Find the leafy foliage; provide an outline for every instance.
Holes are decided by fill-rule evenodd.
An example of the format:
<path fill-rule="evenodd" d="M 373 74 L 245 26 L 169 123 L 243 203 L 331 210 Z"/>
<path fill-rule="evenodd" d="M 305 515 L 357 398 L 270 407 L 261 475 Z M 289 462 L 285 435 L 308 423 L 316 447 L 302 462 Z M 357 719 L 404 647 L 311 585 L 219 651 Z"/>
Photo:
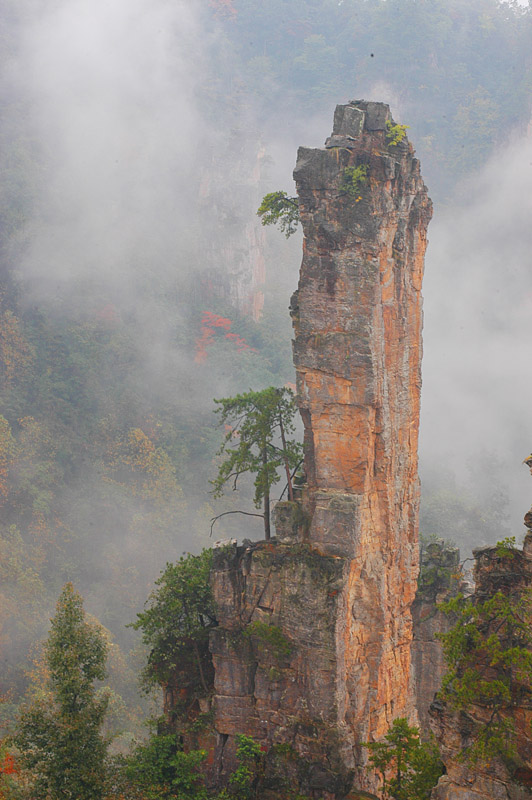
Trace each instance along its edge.
<path fill-rule="evenodd" d="M 339 189 L 347 194 L 357 202 L 361 199 L 359 192 L 362 186 L 367 181 L 368 165 L 364 164 L 356 166 L 349 166 L 344 169 Z"/>
<path fill-rule="evenodd" d="M 66 584 L 60 597 L 45 648 L 45 659 L 49 674 L 46 696 L 37 698 L 22 714 L 14 741 L 21 753 L 21 762 L 33 775 L 32 797 L 53 800 L 74 797 L 80 800 L 100 800 L 103 795 L 105 771 L 104 762 L 107 744 L 100 733 L 109 699 L 97 693 L 94 682 L 105 678 L 106 643 L 99 630 L 85 620 L 81 597 L 74 590 L 72 584 Z"/>
<path fill-rule="evenodd" d="M 177 735 L 158 731 L 152 734 L 145 743 L 138 745 L 118 770 L 121 774 L 115 783 L 122 786 L 121 795 L 146 800 L 208 800 L 254 800 L 261 796 L 261 781 L 263 777 L 265 753 L 254 739 L 245 735 L 237 735 L 237 756 L 238 766 L 229 777 L 227 788 L 218 793 L 206 790 L 204 773 L 202 769 L 207 753 L 202 749 L 183 752 Z"/>
<path fill-rule="evenodd" d="M 382 742 L 364 744 L 370 752 L 369 761 L 381 776 L 384 796 L 396 800 L 428 800 L 442 772 L 442 766 L 436 744 L 432 741 L 424 743 L 420 741 L 418 728 L 410 726 L 405 718 L 396 719 Z"/>
<path fill-rule="evenodd" d="M 406 136 L 406 130 L 410 127 L 405 125 L 399 124 L 395 124 L 390 121 L 392 120 L 386 120 L 386 141 L 389 146 L 395 146 L 401 142 Z"/>
<path fill-rule="evenodd" d="M 20 800 L 22 797 L 21 787 L 18 780 L 20 771 L 17 761 L 10 751 L 6 742 L 0 739 L 0 800 Z"/>
<path fill-rule="evenodd" d="M 257 212 L 263 226 L 272 225 L 278 225 L 280 229 L 285 235 L 288 238 L 295 233 L 300 222 L 298 197 L 288 197 L 286 191 L 275 191 L 264 196 Z"/>
<path fill-rule="evenodd" d="M 146 743 L 138 745 L 126 761 L 125 773 L 129 781 L 137 788 L 141 790 L 144 800 L 166 800 L 174 797 L 180 800 L 204 800 L 207 795 L 200 769 L 206 757 L 206 752 L 202 750 L 195 750 L 185 753 L 179 748 L 178 737 L 174 734 L 157 733 L 151 736 Z"/>
<path fill-rule="evenodd" d="M 168 565 L 156 583 L 158 588 L 150 595 L 146 610 L 138 614 L 134 628 L 142 630 L 143 641 L 150 647 L 148 664 L 144 671 L 144 680 L 148 686 L 165 681 L 179 669 L 186 672 L 194 687 L 206 694 L 209 690 L 209 668 L 208 641 L 209 631 L 217 624 L 213 598 L 209 580 L 213 551 L 205 548 L 199 555 L 183 555 L 177 563 Z"/>
<path fill-rule="evenodd" d="M 465 599 L 461 594 L 442 605 L 443 610 L 455 619 L 455 624 L 449 632 L 441 635 L 447 667 L 440 695 L 452 709 L 467 712 L 475 721 L 470 743 L 461 756 L 469 762 L 488 761 L 497 756 L 512 761 L 516 756 L 514 744 L 515 725 L 512 719 L 512 708 L 529 703 L 532 698 L 532 634 L 530 623 L 532 609 L 530 592 L 520 592 L 513 595 L 498 591 L 486 599 Z"/>
<path fill-rule="evenodd" d="M 251 391 L 233 397 L 214 400 L 220 406 L 215 410 L 219 415 L 219 424 L 224 425 L 227 431 L 218 455 L 225 457 L 220 466 L 216 478 L 212 481 L 215 497 L 219 497 L 227 483 L 231 482 L 235 490 L 240 476 L 249 472 L 255 475 L 254 483 L 255 491 L 254 502 L 258 509 L 263 503 L 265 534 L 268 539 L 270 535 L 270 488 L 280 480 L 279 469 L 283 468 L 287 481 L 289 498 L 294 499 L 290 473 L 300 464 L 302 456 L 302 446 L 289 436 L 295 432 L 294 419 L 296 409 L 293 392 L 289 389 L 270 387 L 258 392 Z"/>
<path fill-rule="evenodd" d="M 259 796 L 258 793 L 264 765 L 264 755 L 258 743 L 250 737 L 239 733 L 237 736 L 237 756 L 239 763 L 238 767 L 231 776 L 229 781 L 230 795 L 238 800 L 251 800 Z"/>
<path fill-rule="evenodd" d="M 273 625 L 260 621 L 254 621 L 248 625 L 243 634 L 248 637 L 256 637 L 268 650 L 276 659 L 282 659 L 288 657 L 293 650 L 293 646 L 278 626 Z"/>
<path fill-rule="evenodd" d="M 516 539 L 515 535 L 510 537 L 506 537 L 496 543 L 496 553 L 499 558 L 513 558 L 514 556 L 516 545 Z"/>

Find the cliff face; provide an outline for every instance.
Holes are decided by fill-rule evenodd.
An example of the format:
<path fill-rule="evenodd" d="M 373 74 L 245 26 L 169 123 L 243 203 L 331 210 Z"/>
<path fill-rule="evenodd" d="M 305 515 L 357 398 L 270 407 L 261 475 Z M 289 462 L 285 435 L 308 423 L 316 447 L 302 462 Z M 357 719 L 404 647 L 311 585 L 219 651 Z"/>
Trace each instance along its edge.
<path fill-rule="evenodd" d="M 460 592 L 469 594 L 469 587 L 458 578 L 460 571 L 460 553 L 458 549 L 450 546 L 442 540 L 437 540 L 423 546 L 421 553 L 420 575 L 416 597 L 412 607 L 413 630 L 412 660 L 415 698 L 421 736 L 426 739 L 430 733 L 429 709 L 434 699 L 435 694 L 439 691 L 446 668 L 442 643 L 438 638 L 438 634 L 448 631 L 451 626 L 451 620 L 437 607 Z"/>
<path fill-rule="evenodd" d="M 276 538 L 272 541 L 216 550 L 212 578 L 220 623 L 210 640 L 214 669 L 213 725 L 217 740 L 212 766 L 214 783 L 220 783 L 235 764 L 236 735 L 243 732 L 256 738 L 268 753 L 264 798 L 281 785 L 296 792 L 325 799 L 346 797 L 350 785 L 372 792 L 377 782 L 363 769 L 367 754 L 360 743 L 382 737 L 396 716 L 416 717 L 411 680 L 412 606 L 418 567 L 417 525 L 418 505 L 417 449 L 421 352 L 421 279 L 431 205 L 411 146 L 384 104 L 357 102 L 336 108 L 333 134 L 323 149 L 300 149 L 295 171 L 304 236 L 304 251 L 299 287 L 290 304 L 295 330 L 294 354 L 300 407 L 305 429 L 307 483 L 297 503 L 279 503 L 275 510 Z M 290 758 L 281 765 L 278 756 L 289 747 Z M 269 788 L 268 775 L 277 776 Z"/>
<path fill-rule="evenodd" d="M 358 741 L 381 737 L 396 716 L 414 716 L 410 679 L 411 605 L 415 595 L 418 566 L 417 530 L 419 491 L 417 464 L 421 352 L 421 288 L 427 228 L 432 209 L 413 149 L 405 137 L 391 145 L 394 128 L 387 105 L 359 102 L 336 108 L 333 133 L 323 150 L 300 148 L 295 172 L 304 236 L 304 251 L 297 297 L 292 301 L 295 333 L 294 353 L 300 408 L 304 423 L 310 542 L 322 553 L 348 558 L 346 587 L 339 606 L 337 625 L 338 667 L 336 689 L 339 721 Z M 345 191 L 348 176 L 361 167 L 367 175 L 354 192 Z"/>
<path fill-rule="evenodd" d="M 432 795 L 433 800 L 522 800 L 532 797 L 532 711 L 529 691 L 524 691 L 520 701 L 519 690 L 513 699 L 512 707 L 503 712 L 503 716 L 515 727 L 511 738 L 515 751 L 514 756 L 510 759 L 491 757 L 470 765 L 459 755 L 471 744 L 479 725 L 487 723 L 494 714 L 490 705 L 471 705 L 467 712 L 455 712 L 439 700 L 435 700 L 430 709 L 431 725 L 437 739 L 446 773 L 440 780 Z M 532 586 L 532 532 L 528 531 L 522 550 L 514 550 L 505 556 L 495 547 L 488 547 L 475 551 L 475 591 L 471 598 L 473 602 L 484 602 L 499 592 L 515 601 L 529 593 Z M 501 638 L 500 623 L 496 629 L 485 632 Z M 482 675 L 487 675 L 484 661 L 477 665 Z"/>
<path fill-rule="evenodd" d="M 216 756 L 218 774 L 215 779 L 219 782 L 235 767 L 236 734 L 245 733 L 260 742 L 273 757 L 279 745 L 289 745 L 300 764 L 295 788 L 306 795 L 328 798 L 345 796 L 351 781 L 349 766 L 341 757 L 334 686 L 337 663 L 335 620 L 338 615 L 338 602 L 344 583 L 344 559 L 320 556 L 302 543 L 286 541 L 261 543 L 216 551 L 213 572 L 213 584 L 218 611 L 219 627 L 212 633 L 211 648 L 215 670 L 214 699 L 215 728 L 221 735 Z M 290 503 L 284 505 L 290 518 Z"/>

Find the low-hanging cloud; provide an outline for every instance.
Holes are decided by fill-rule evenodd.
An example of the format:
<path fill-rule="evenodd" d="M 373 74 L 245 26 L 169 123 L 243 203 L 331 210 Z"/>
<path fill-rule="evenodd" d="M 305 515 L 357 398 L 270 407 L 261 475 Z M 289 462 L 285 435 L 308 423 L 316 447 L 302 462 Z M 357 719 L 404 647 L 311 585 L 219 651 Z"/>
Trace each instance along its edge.
<path fill-rule="evenodd" d="M 532 285 L 530 279 L 530 261 L 532 249 L 532 138 L 525 138 L 514 142 L 496 153 L 482 171 L 468 180 L 458 191 L 458 201 L 446 208 L 436 209 L 429 231 L 425 284 L 424 379 L 422 402 L 421 459 L 426 464 L 450 464 L 461 477 L 472 459 L 486 462 L 495 457 L 500 461 L 500 479 L 509 485 L 512 531 L 518 536 L 522 531 L 522 517 L 530 503 L 530 480 L 527 469 L 521 463 L 531 450 L 530 398 L 532 393 L 532 374 L 530 370 L 530 321 L 532 309 Z"/>
<path fill-rule="evenodd" d="M 67 295 L 73 281 L 86 277 L 122 289 L 131 284 L 136 269 L 150 261 L 159 269 L 184 269 L 178 258 L 186 250 L 187 186 L 198 140 L 199 118 L 194 93 L 203 71 L 201 52 L 197 46 L 200 35 L 199 14 L 190 3 L 135 0 L 70 0 L 49 5 L 25 31 L 20 60 L 20 79 L 32 101 L 33 130 L 40 144 L 44 168 L 29 237 L 30 244 L 21 266 L 23 275 L 30 278 L 34 292 L 43 295 Z"/>

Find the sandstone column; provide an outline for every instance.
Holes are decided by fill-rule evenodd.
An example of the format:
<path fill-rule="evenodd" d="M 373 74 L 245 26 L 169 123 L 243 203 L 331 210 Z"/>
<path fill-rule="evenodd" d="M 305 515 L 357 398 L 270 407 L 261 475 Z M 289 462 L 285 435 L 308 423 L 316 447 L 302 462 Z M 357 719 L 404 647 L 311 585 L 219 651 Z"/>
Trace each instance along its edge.
<path fill-rule="evenodd" d="M 421 346 L 421 284 L 430 204 L 411 145 L 384 104 L 359 102 L 337 107 L 333 134 L 323 149 L 300 149 L 295 170 L 304 235 L 304 253 L 299 286 L 291 305 L 295 331 L 294 353 L 300 406 L 305 426 L 307 484 L 298 503 L 279 502 L 275 510 L 276 538 L 266 542 L 235 544 L 215 550 L 211 577 L 219 625 L 212 633 L 210 645 L 214 669 L 213 730 L 217 738 L 212 761 L 213 782 L 220 786 L 234 767 L 238 733 L 254 736 L 267 754 L 265 785 L 279 786 L 279 776 L 302 795 L 315 798 L 345 798 L 351 786 L 372 791 L 379 782 L 363 767 L 368 755 L 361 743 L 382 737 L 396 716 L 416 717 L 410 674 L 412 633 L 411 605 L 415 592 L 418 563 L 417 530 L 418 502 L 417 452 Z"/>
<path fill-rule="evenodd" d="M 431 216 L 431 206 L 414 151 L 400 127 L 395 127 L 386 104 L 360 101 L 336 107 L 333 132 L 324 149 L 300 148 L 295 172 L 304 237 L 303 258 L 297 295 L 292 301 L 295 335 L 294 352 L 300 408 L 304 423 L 311 544 L 324 554 L 348 558 L 348 575 L 336 621 L 338 722 L 349 730 L 355 742 L 381 737 L 396 716 L 415 716 L 410 682 L 411 606 L 415 594 L 418 565 L 418 491 L 417 458 L 420 388 L 422 307 L 421 292 L 427 226 Z M 354 169 L 363 176 L 356 187 L 348 186 Z"/>

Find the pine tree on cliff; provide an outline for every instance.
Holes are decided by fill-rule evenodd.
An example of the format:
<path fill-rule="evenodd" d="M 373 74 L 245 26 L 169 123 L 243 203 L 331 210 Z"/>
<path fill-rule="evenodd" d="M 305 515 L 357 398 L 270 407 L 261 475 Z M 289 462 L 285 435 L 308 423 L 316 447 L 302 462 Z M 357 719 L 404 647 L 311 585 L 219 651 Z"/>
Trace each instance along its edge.
<path fill-rule="evenodd" d="M 270 387 L 258 392 L 251 391 L 234 397 L 215 400 L 219 407 L 215 410 L 220 416 L 219 424 L 225 426 L 227 432 L 218 454 L 225 457 L 213 482 L 215 498 L 221 496 L 227 483 L 232 483 L 232 489 L 236 490 L 240 476 L 248 472 L 255 475 L 254 484 L 255 490 L 254 501 L 256 508 L 263 507 L 265 538 L 270 539 L 270 499 L 271 487 L 280 480 L 279 469 L 286 475 L 289 499 L 293 500 L 292 473 L 300 464 L 302 456 L 302 446 L 291 437 L 295 430 L 294 421 L 296 410 L 293 393 L 290 389 Z"/>
<path fill-rule="evenodd" d="M 104 679 L 107 645 L 100 629 L 86 621 L 81 597 L 68 582 L 60 595 L 45 648 L 45 662 L 49 674 L 46 687 L 22 713 L 14 742 L 21 751 L 21 761 L 34 778 L 31 797 L 36 799 L 57 800 L 72 798 L 79 800 L 101 800 L 104 792 L 104 763 L 107 745 L 101 733 L 101 729 L 108 703 L 108 696 L 99 696 L 93 682 Z"/>

